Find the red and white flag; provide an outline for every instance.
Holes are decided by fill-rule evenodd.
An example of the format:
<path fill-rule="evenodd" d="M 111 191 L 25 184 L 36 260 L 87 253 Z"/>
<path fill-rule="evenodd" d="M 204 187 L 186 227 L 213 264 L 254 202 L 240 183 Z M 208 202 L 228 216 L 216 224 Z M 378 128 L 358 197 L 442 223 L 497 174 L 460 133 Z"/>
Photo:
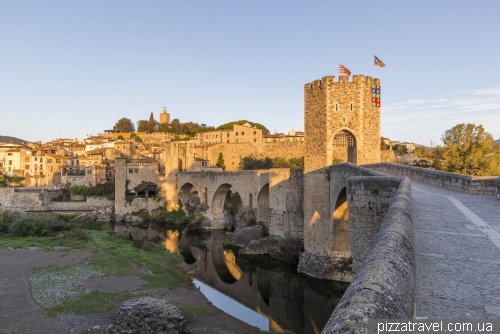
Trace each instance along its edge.
<path fill-rule="evenodd" d="M 341 64 L 339 64 L 339 75 L 345 75 L 350 76 L 351 72 L 344 66 Z"/>

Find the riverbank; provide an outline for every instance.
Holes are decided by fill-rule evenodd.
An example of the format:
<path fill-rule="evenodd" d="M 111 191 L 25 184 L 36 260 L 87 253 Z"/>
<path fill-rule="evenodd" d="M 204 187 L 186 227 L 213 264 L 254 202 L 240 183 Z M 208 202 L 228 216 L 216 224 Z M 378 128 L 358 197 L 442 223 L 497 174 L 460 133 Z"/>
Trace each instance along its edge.
<path fill-rule="evenodd" d="M 83 229 L 83 233 L 76 237 L 68 236 L 68 232 L 60 231 L 49 236 L 31 237 L 4 235 L 0 236 L 0 284 L 0 323 L 7 333 L 86 333 L 89 328 L 98 325 L 107 325 L 112 322 L 113 310 L 124 300 L 145 296 L 165 299 L 180 308 L 187 320 L 187 333 L 260 333 L 257 329 L 242 322 L 226 314 L 210 304 L 202 294 L 195 288 L 189 276 L 177 266 L 182 260 L 182 256 L 168 252 L 164 247 L 152 244 L 145 245 L 140 249 L 134 246 L 133 242 L 117 236 L 115 232 L 96 229 Z"/>

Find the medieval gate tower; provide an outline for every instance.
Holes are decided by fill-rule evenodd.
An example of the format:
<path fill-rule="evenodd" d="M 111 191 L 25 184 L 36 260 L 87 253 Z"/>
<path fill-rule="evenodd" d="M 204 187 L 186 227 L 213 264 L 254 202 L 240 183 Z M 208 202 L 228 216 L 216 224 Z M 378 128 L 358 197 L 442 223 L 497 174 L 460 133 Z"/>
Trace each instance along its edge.
<path fill-rule="evenodd" d="M 322 79 L 306 84 L 304 89 L 305 109 L 304 113 L 305 135 L 305 173 L 313 171 L 330 165 L 334 162 L 340 161 L 353 163 L 357 165 L 380 162 L 380 79 L 359 75 L 353 75 L 353 81 L 349 82 L 349 76 L 340 76 L 339 81 L 335 82 L 335 76 L 327 76 Z"/>

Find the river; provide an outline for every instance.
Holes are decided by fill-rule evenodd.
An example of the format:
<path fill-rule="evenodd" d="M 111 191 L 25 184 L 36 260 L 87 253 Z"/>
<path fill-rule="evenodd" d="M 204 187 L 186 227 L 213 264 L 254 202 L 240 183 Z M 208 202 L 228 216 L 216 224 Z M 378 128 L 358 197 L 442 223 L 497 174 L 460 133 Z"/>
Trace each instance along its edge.
<path fill-rule="evenodd" d="M 151 225 L 132 226 L 127 224 L 116 224 L 115 229 L 116 233 L 124 234 L 139 242 L 153 241 L 161 244 L 169 251 L 181 254 L 185 260 L 180 266 L 191 275 L 194 283 L 213 304 L 225 312 L 239 319 L 263 330 L 283 331 L 288 330 L 298 334 L 307 333 L 320 333 L 347 287 L 347 283 L 319 280 L 297 273 L 296 268 L 265 256 L 239 255 L 238 248 L 223 246 L 227 231 L 190 231 L 176 227 L 160 230 Z"/>

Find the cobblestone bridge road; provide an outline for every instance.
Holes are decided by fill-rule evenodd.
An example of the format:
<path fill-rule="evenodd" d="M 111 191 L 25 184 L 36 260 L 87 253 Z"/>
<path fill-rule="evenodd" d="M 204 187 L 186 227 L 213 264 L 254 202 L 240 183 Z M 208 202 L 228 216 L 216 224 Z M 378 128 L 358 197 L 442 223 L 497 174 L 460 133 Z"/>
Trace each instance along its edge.
<path fill-rule="evenodd" d="M 468 195 L 413 180 L 412 185 L 416 249 L 417 287 L 417 317 L 433 319 L 438 318 L 500 318 L 500 201 L 492 196 Z"/>

